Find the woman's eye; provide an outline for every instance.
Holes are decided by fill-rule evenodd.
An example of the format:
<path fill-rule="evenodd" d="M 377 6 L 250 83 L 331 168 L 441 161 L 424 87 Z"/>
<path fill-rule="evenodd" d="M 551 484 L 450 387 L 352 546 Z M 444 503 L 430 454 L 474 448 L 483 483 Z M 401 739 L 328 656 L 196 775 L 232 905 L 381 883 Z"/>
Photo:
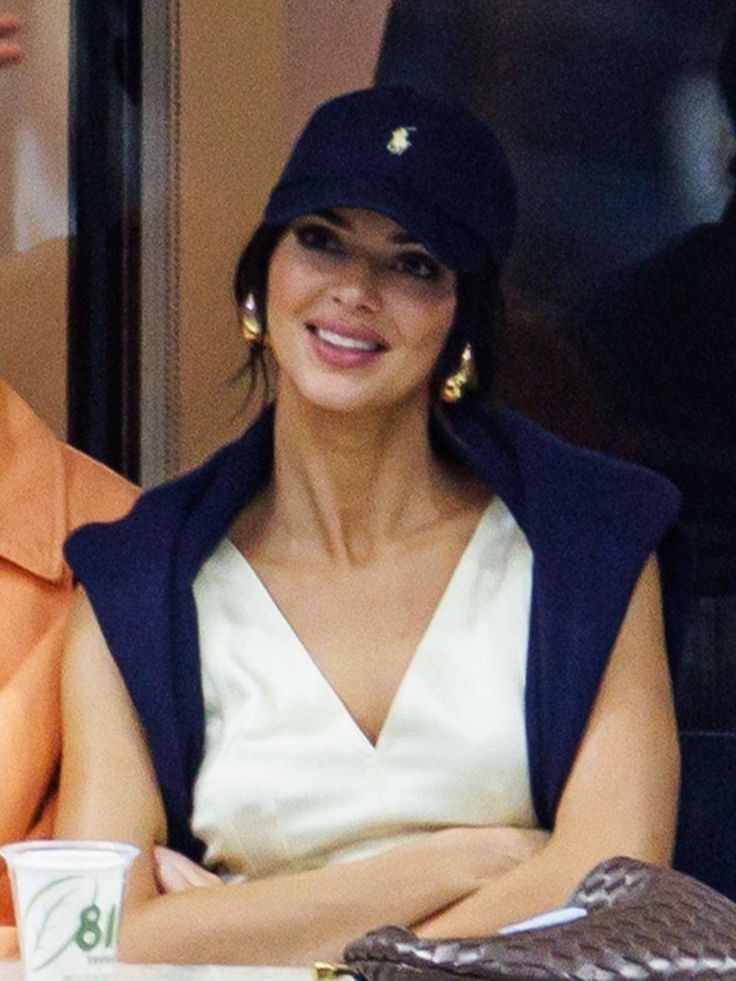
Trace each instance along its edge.
<path fill-rule="evenodd" d="M 315 225 L 305 225 L 296 227 L 294 232 L 298 242 L 305 248 L 318 251 L 324 251 L 338 253 L 342 252 L 342 247 L 338 238 L 333 234 L 331 230 L 321 225 L 313 224 Z"/>
<path fill-rule="evenodd" d="M 440 267 L 435 261 L 425 254 L 421 253 L 404 254 L 397 259 L 397 267 L 399 271 L 418 279 L 427 280 L 436 280 L 440 275 L 441 271 Z"/>

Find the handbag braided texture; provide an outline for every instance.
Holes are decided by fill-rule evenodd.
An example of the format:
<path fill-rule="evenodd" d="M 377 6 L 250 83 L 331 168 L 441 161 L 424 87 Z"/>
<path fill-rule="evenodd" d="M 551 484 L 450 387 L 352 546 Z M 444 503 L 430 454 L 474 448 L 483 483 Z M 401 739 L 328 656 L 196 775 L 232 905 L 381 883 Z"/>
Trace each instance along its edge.
<path fill-rule="evenodd" d="M 559 925 L 505 935 L 458 939 L 420 939 L 404 928 L 382 927 L 351 943 L 344 953 L 345 965 L 366 981 L 423 981 L 519 979 L 525 981 L 609 981 L 620 978 L 633 979 L 666 978 L 675 981 L 736 978 L 736 904 L 688 876 L 626 858 L 607 859 L 588 873 L 569 900 L 569 905 L 587 908 L 588 916 Z"/>

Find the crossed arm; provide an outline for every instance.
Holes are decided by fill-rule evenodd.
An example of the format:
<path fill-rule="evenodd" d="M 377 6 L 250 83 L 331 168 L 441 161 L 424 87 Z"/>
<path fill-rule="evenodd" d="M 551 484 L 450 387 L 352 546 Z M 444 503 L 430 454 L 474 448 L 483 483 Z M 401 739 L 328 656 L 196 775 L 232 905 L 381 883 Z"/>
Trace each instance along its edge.
<path fill-rule="evenodd" d="M 435 832 L 376 857 L 298 874 L 158 895 L 154 872 L 154 845 L 166 842 L 165 815 L 143 734 L 124 686 L 86 601 L 81 599 L 73 615 L 63 677 L 64 744 L 60 807 L 56 831 L 59 836 L 116 838 L 136 842 L 143 852 L 131 872 L 121 937 L 121 954 L 127 960 L 205 963 L 304 963 L 317 958 L 338 958 L 343 945 L 366 930 L 387 922 L 410 925 L 425 936 L 485 934 L 508 923 L 564 903 L 579 877 L 597 861 L 615 854 L 627 854 L 654 862 L 668 862 L 672 845 L 678 780 L 677 745 L 663 642 L 656 565 L 649 561 L 635 590 L 558 810 L 555 829 L 549 839 L 509 828 L 454 828 Z"/>
<path fill-rule="evenodd" d="M 657 566 L 652 558 L 645 567 L 633 595 L 593 709 L 589 722 L 557 811 L 554 831 L 545 847 L 505 875 L 492 878 L 463 901 L 420 924 L 416 931 L 424 936 L 447 936 L 459 931 L 467 935 L 481 934 L 565 903 L 580 878 L 597 862 L 615 855 L 626 855 L 659 864 L 669 864 L 674 839 L 679 781 L 679 754 L 661 617 L 661 602 Z"/>

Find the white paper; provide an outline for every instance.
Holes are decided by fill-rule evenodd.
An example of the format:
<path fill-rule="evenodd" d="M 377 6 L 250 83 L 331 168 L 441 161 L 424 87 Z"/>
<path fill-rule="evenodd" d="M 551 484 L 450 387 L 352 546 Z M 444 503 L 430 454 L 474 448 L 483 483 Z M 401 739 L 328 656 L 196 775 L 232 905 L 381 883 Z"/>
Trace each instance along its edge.
<path fill-rule="evenodd" d="M 587 916 L 587 911 L 580 907 L 569 906 L 549 911 L 524 921 L 512 924 L 500 930 L 499 934 L 509 934 L 527 930 L 532 930 L 573 921 Z"/>

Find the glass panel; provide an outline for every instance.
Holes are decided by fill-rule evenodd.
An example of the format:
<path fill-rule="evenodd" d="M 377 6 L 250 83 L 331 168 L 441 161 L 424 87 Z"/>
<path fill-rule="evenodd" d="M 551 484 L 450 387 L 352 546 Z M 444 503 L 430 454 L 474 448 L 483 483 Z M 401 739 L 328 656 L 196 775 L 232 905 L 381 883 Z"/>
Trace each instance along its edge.
<path fill-rule="evenodd" d="M 69 0 L 14 0 L 11 9 L 21 15 L 24 23 L 19 37 L 26 53 L 21 64 L 0 69 L 0 294 L 2 298 L 2 337 L 0 341 L 0 373 L 39 413 L 59 435 L 65 434 L 66 404 L 66 305 L 68 202 L 67 110 L 69 50 Z M 6 13 L 4 0 L 0 12 Z"/>
<path fill-rule="evenodd" d="M 389 0 L 373 0 L 368 4 L 331 0 L 262 0 L 259 15 L 243 20 L 243 0 L 218 0 L 216 17 L 203 32 L 200 3 L 168 0 L 144 10 L 144 44 L 142 270 L 141 474 L 144 484 L 154 483 L 180 469 L 192 466 L 242 429 L 249 416 L 242 403 L 242 386 L 230 383 L 244 356 L 230 287 L 237 257 L 259 218 L 271 186 L 283 163 L 288 146 L 317 103 L 338 93 L 371 84 Z"/>

